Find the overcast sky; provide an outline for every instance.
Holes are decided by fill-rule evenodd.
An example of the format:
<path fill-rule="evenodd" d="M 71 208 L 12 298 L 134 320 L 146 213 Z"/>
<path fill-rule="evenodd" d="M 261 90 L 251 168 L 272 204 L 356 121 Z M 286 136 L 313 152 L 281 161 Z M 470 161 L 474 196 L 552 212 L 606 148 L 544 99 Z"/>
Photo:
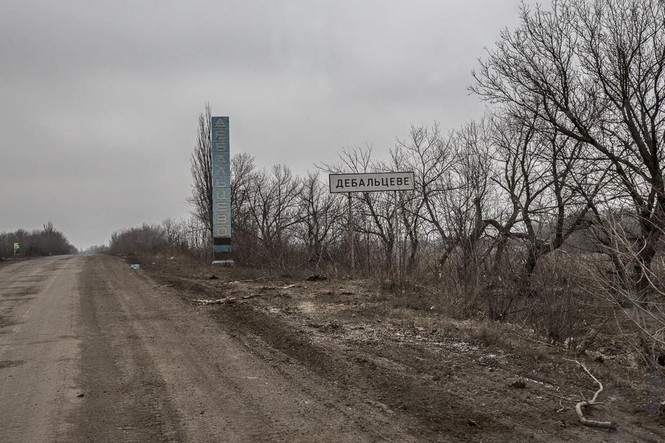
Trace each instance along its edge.
<path fill-rule="evenodd" d="M 209 101 L 214 115 L 230 115 L 231 151 L 251 153 L 261 168 L 282 162 L 300 176 L 320 162 L 335 162 L 342 147 L 372 145 L 379 156 L 395 145 L 395 138 L 407 136 L 410 125 L 438 123 L 447 131 L 482 115 L 485 106 L 466 89 L 485 47 L 491 47 L 503 28 L 516 26 L 519 0 L 347 0 L 339 1 L 287 0 L 259 1 L 239 0 L 183 1 L 153 0 L 130 1 L 114 0 L 0 0 L 0 232 L 39 228 L 49 220 L 78 248 L 107 243 L 113 231 L 170 217 L 180 219 L 190 216 L 186 199 L 191 192 L 190 158 L 195 142 L 198 115 Z"/>

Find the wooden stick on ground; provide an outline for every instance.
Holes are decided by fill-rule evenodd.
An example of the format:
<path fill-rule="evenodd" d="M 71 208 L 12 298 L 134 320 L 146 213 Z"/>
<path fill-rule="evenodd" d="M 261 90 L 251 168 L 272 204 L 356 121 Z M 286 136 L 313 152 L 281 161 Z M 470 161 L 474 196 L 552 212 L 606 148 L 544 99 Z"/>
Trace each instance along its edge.
<path fill-rule="evenodd" d="M 585 400 L 577 403 L 575 408 L 580 422 L 585 426 L 608 429 L 616 429 L 618 424 L 608 421 L 599 421 L 585 418 L 583 412 L 583 408 L 589 407 L 601 403 L 596 400 L 603 389 L 603 384 L 594 376 L 590 372 L 583 364 L 576 360 L 575 360 L 594 381 L 599 385 L 599 389 L 594 394 L 593 398 L 589 401 Z"/>

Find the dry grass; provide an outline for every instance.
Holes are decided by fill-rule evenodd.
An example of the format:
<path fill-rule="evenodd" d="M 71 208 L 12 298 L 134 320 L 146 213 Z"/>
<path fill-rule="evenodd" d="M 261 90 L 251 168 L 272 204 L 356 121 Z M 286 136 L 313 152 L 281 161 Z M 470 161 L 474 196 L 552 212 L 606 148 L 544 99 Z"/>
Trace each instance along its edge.
<path fill-rule="evenodd" d="M 601 270 L 607 263 L 604 257 L 574 255 L 555 253 L 544 257 L 525 290 L 525 281 L 505 275 L 484 277 L 489 281 L 476 282 L 472 285 L 464 285 L 453 271 L 428 280 L 420 279 L 418 285 L 411 281 L 380 280 L 373 283 L 382 289 L 370 296 L 375 308 L 383 304 L 394 312 L 403 309 L 429 315 L 442 316 L 455 322 L 473 339 L 484 346 L 495 346 L 507 349 L 519 347 L 523 353 L 540 362 L 555 348 L 572 355 L 599 353 L 604 356 L 636 354 L 639 344 L 635 326 L 626 321 L 620 309 L 597 293 L 593 272 L 595 268 L 588 261 L 598 259 Z M 652 353 L 652 361 L 658 362 L 659 353 Z"/>

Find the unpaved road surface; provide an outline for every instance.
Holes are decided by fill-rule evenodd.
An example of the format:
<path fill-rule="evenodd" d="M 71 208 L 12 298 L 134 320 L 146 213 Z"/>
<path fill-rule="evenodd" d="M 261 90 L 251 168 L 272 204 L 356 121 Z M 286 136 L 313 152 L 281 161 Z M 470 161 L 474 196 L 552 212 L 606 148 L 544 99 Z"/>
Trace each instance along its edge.
<path fill-rule="evenodd" d="M 421 292 L 398 295 L 380 290 L 375 281 L 337 279 L 309 282 L 302 277 L 250 275 L 257 270 L 212 267 L 183 257 L 131 258 L 142 263 L 140 271 L 131 270 L 127 260 L 104 256 L 65 256 L 0 263 L 0 442 L 299 442 L 514 442 L 665 442 L 665 368 L 641 369 L 629 353 L 603 349 L 604 354 L 575 355 L 568 350 L 540 343 L 533 333 L 512 325 L 455 319 L 431 306 L 437 299 L 419 299 Z M 590 398 L 597 387 L 574 360 L 580 358 L 604 384 L 602 403 L 586 413 L 589 418 L 618 422 L 618 430 L 586 428 L 578 423 L 574 405 L 583 397 Z"/>
<path fill-rule="evenodd" d="M 11 264 L 0 267 L 0 440 L 7 442 L 65 440 L 69 430 L 68 416 L 81 405 L 77 383 L 80 357 L 79 296 L 77 288 L 77 277 L 82 261 L 77 258 L 57 258 L 52 258 Z"/>
<path fill-rule="evenodd" d="M 334 384 L 322 379 L 288 358 L 250 348 L 207 314 L 199 310 L 117 258 L 98 256 L 63 256 L 8 263 L 0 265 L 0 442 L 92 441 L 107 442 L 198 441 L 202 442 L 265 441 L 412 441 L 419 439 L 392 421 L 390 414 L 339 392 Z"/>

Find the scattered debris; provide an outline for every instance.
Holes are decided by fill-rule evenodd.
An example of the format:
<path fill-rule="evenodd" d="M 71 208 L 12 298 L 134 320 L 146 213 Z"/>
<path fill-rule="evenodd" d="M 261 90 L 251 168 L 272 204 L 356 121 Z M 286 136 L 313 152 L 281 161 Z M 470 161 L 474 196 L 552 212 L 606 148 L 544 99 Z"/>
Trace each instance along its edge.
<path fill-rule="evenodd" d="M 308 321 L 307 326 L 312 327 L 312 328 L 321 330 L 323 332 L 336 331 L 343 330 L 342 325 L 335 321 L 324 323 L 309 322 Z"/>
<path fill-rule="evenodd" d="M 326 278 L 328 277 L 317 274 L 315 274 L 310 276 L 305 280 L 310 281 L 324 281 L 328 279 Z"/>
<path fill-rule="evenodd" d="M 367 402 L 371 405 L 381 410 L 386 413 L 391 414 L 395 413 L 390 408 L 390 407 L 385 404 L 381 402 L 368 399 Z"/>
<path fill-rule="evenodd" d="M 264 291 L 277 289 L 276 286 L 261 286 L 259 289 L 259 290 Z"/>
<path fill-rule="evenodd" d="M 140 268 L 140 264 L 136 263 L 132 263 L 131 265 L 130 263 L 130 268 L 133 270 L 139 270 Z"/>
<path fill-rule="evenodd" d="M 280 289 L 283 290 L 290 289 L 298 287 L 302 287 L 300 285 L 293 283 L 295 284 L 290 284 L 283 286 L 279 287 L 275 286 L 268 286 L 266 285 L 259 287 L 259 290 L 264 291 Z"/>
<path fill-rule="evenodd" d="M 213 274 L 211 275 L 210 275 L 208 279 L 211 280 L 217 280 L 220 278 Z"/>
<path fill-rule="evenodd" d="M 598 396 L 603 390 L 603 384 L 594 376 L 590 372 L 583 364 L 576 360 L 574 361 L 581 366 L 588 375 L 599 385 L 599 389 L 594 394 L 594 395 L 590 401 L 585 400 L 578 402 L 575 408 L 580 422 L 581 423 L 586 426 L 613 430 L 617 429 L 617 424 L 610 421 L 601 421 L 584 418 L 583 409 L 601 403 L 597 401 Z"/>
<path fill-rule="evenodd" d="M 202 305 L 219 304 L 227 304 L 235 303 L 238 299 L 234 297 L 224 297 L 226 298 L 215 299 L 217 300 L 203 299 L 198 299 L 194 300 L 195 303 L 204 304 Z"/>
<path fill-rule="evenodd" d="M 526 388 L 526 380 L 522 377 L 518 377 L 518 379 L 511 383 L 510 384 L 509 386 L 518 389 L 522 389 Z"/>

